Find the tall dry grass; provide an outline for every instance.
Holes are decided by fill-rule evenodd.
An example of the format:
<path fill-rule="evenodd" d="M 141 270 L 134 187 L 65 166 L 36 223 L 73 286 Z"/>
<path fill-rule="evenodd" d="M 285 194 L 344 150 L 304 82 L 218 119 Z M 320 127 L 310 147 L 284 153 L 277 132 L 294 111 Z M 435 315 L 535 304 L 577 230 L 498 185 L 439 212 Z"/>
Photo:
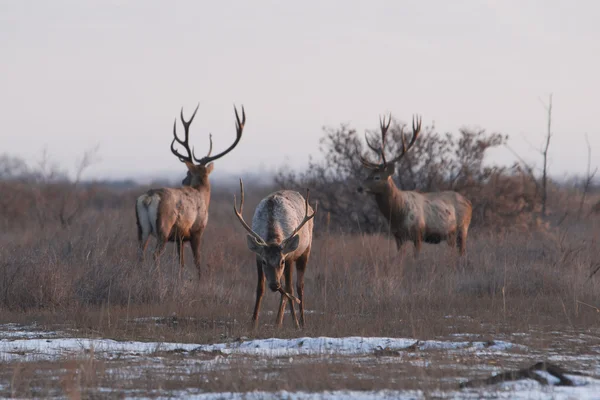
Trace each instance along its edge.
<path fill-rule="evenodd" d="M 285 329 L 276 335 L 368 335 L 430 337 L 459 332 L 488 333 L 526 329 L 533 325 L 586 327 L 597 326 L 599 315 L 591 306 L 600 307 L 600 276 L 588 277 L 600 263 L 599 218 L 591 217 L 584 220 L 563 220 L 560 226 L 545 231 L 494 233 L 490 230 L 472 230 L 469 235 L 466 258 L 460 258 L 445 244 L 425 245 L 421 258 L 414 260 L 408 244 L 401 253 L 396 252 L 395 244 L 383 234 L 364 234 L 328 233 L 325 226 L 318 227 L 306 276 L 305 298 L 308 311 L 306 331 L 299 333 L 294 330 L 290 319 L 284 320 Z M 180 281 L 175 249 L 171 243 L 161 258 L 159 269 L 151 260 L 141 264 L 137 260 L 137 236 L 133 204 L 141 189 L 127 192 L 100 191 L 94 199 L 67 228 L 52 218 L 42 225 L 27 212 L 0 216 L 10 227 L 0 232 L 0 321 L 33 321 L 50 326 L 66 324 L 86 332 L 122 338 L 198 341 L 213 341 L 253 335 L 249 327 L 257 277 L 254 257 L 246 248 L 245 233 L 232 213 L 233 188 L 216 189 L 213 194 L 209 222 L 202 248 L 202 277 L 198 282 L 191 260 L 191 251 L 186 247 L 187 268 Z M 274 321 L 279 295 L 268 292 L 261 312 L 259 336 L 275 335 Z M 250 218 L 255 205 L 271 189 L 247 187 L 246 218 Z M 134 319 L 143 316 L 165 317 L 165 323 L 138 324 Z M 52 201 L 45 201 L 45 213 L 53 210 Z"/>

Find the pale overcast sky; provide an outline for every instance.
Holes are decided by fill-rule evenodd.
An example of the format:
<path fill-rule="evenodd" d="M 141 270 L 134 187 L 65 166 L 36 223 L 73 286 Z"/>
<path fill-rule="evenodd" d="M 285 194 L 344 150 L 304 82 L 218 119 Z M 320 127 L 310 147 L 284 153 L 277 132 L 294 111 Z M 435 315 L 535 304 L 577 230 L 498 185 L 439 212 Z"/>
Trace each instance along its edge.
<path fill-rule="evenodd" d="M 322 125 L 336 126 L 345 121 L 361 132 L 377 126 L 379 113 L 388 112 L 405 121 L 418 111 L 428 125 L 433 120 L 440 131 L 453 131 L 464 125 L 510 134 L 512 147 L 527 159 L 538 159 L 527 141 L 539 147 L 543 140 L 546 115 L 539 100 L 554 92 L 554 139 L 551 152 L 551 170 L 556 175 L 585 171 L 585 135 L 587 131 L 593 146 L 594 165 L 600 164 L 600 138 L 597 126 L 600 60 L 600 1 L 517 0 L 261 1 L 108 1 L 56 0 L 52 1 L 0 0 L 0 153 L 9 153 L 36 160 L 44 147 L 64 166 L 71 168 L 84 149 L 99 143 L 102 161 L 87 176 L 116 178 L 184 173 L 184 167 L 169 151 L 173 120 L 182 105 L 189 116 L 198 101 L 201 105 L 191 130 L 191 141 L 200 155 L 207 149 L 208 133 L 212 131 L 216 152 L 229 146 L 234 137 L 233 104 L 245 105 L 248 118 L 245 134 L 236 150 L 215 163 L 217 171 L 231 173 L 274 169 L 287 163 L 295 168 L 306 165 L 309 154 L 317 155 Z M 499 163 L 513 160 L 508 151 L 494 155 Z"/>

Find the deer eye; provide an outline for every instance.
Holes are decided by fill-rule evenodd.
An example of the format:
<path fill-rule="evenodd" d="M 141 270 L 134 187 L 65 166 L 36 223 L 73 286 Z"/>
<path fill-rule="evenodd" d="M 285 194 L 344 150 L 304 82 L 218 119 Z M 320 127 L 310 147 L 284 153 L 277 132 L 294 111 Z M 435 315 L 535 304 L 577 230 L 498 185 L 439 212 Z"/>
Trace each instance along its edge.
<path fill-rule="evenodd" d="M 377 175 L 378 176 L 374 176 L 373 178 L 375 181 L 379 181 L 381 178 L 381 177 Z"/>

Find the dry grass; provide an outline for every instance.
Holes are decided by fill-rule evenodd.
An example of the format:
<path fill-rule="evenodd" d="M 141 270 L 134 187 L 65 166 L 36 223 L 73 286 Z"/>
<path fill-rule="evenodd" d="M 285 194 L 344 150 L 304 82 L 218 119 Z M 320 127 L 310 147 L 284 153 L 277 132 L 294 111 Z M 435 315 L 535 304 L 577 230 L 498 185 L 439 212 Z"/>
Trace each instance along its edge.
<path fill-rule="evenodd" d="M 421 258 L 413 261 L 410 245 L 397 254 L 393 242 L 384 236 L 328 234 L 322 229 L 315 239 L 306 279 L 306 303 L 310 313 L 305 335 L 381 335 L 431 337 L 449 332 L 444 316 L 467 315 L 478 321 L 491 323 L 497 330 L 523 328 L 530 324 L 582 326 L 597 323 L 597 311 L 581 304 L 600 306 L 600 277 L 588 278 L 591 270 L 599 262 L 598 219 L 589 219 L 577 223 L 567 222 L 555 231 L 499 234 L 473 230 L 470 234 L 467 259 L 460 259 L 445 245 L 426 245 Z M 86 210 L 72 227 L 13 230 L 0 234 L 0 305 L 3 311 L 2 320 L 32 318 L 49 323 L 58 321 L 115 337 L 137 337 L 203 341 L 250 334 L 248 327 L 256 282 L 254 258 L 245 246 L 245 235 L 231 211 L 232 194 L 225 190 L 213 196 L 210 221 L 203 243 L 203 275 L 199 282 L 195 276 L 190 251 L 186 250 L 188 266 L 180 282 L 174 247 L 169 244 L 158 269 L 151 261 L 141 265 L 136 260 L 137 244 L 132 195 L 123 197 L 118 206 Z M 174 316 L 185 322 L 174 327 L 158 326 L 141 330 L 129 321 L 135 316 Z M 275 311 L 278 296 L 267 292 L 261 320 L 263 326 L 258 335 L 272 335 L 274 316 L 266 313 Z M 248 215 L 265 191 L 249 196 L 247 208 Z M 296 331 L 285 329 L 283 335 L 298 335 Z M 476 325 L 464 328 L 477 333 Z"/>
<path fill-rule="evenodd" d="M 397 254 L 394 243 L 383 235 L 328 234 L 321 226 L 315 238 L 306 278 L 305 297 L 308 311 L 306 328 L 302 333 L 292 328 L 291 318 L 286 317 L 283 330 L 277 331 L 273 325 L 279 296 L 268 292 L 262 309 L 260 331 L 253 333 L 249 325 L 256 282 L 255 258 L 246 248 L 245 234 L 231 211 L 233 189 L 217 191 L 212 198 L 210 221 L 203 241 L 203 278 L 198 282 L 192 265 L 190 249 L 186 249 L 188 268 L 180 281 L 174 246 L 169 244 L 158 269 L 151 261 L 140 265 L 136 260 L 137 238 L 133 206 L 135 193 L 117 194 L 104 206 L 85 209 L 69 228 L 48 222 L 42 230 L 34 221 L 24 222 L 17 228 L 0 232 L 0 322 L 36 323 L 49 329 L 67 326 L 79 330 L 80 334 L 113 338 L 198 343 L 232 340 L 239 337 L 350 336 L 386 336 L 425 339 L 460 333 L 489 335 L 527 331 L 532 327 L 550 330 L 583 330 L 597 326 L 600 316 L 596 307 L 600 307 L 600 276 L 588 277 L 600 260 L 600 219 L 594 216 L 582 221 L 568 220 L 547 232 L 495 233 L 473 230 L 468 241 L 468 256 L 461 260 L 447 245 L 425 245 L 420 259 L 413 260 L 410 244 Z M 56 363 L 11 366 L 1 374 L 10 381 L 13 394 L 36 397 L 41 393 L 61 392 L 69 395 L 74 388 L 117 385 L 118 375 L 107 373 L 104 362 L 75 360 Z M 283 368 L 279 381 L 261 389 L 304 389 L 364 388 L 360 379 L 349 379 L 359 372 L 351 364 L 327 365 L 296 365 Z M 257 385 L 245 378 L 248 365 L 241 359 L 227 371 L 211 371 L 209 390 L 254 389 Z M 372 375 L 397 385 L 366 383 L 370 387 L 415 387 L 408 380 L 394 381 L 390 374 L 410 374 L 409 366 L 375 367 Z M 155 389 L 160 382 L 178 387 L 174 377 L 162 381 L 150 372 L 131 384 Z M 45 368 L 60 377 L 32 387 L 25 383 L 34 376 L 43 377 Z M 253 192 L 249 189 L 245 217 L 269 189 Z M 142 324 L 134 319 L 151 316 L 165 319 Z M 198 375 L 179 376 L 189 388 Z M 319 380 L 324 367 L 337 379 Z M 434 382 L 440 372 L 427 370 Z"/>

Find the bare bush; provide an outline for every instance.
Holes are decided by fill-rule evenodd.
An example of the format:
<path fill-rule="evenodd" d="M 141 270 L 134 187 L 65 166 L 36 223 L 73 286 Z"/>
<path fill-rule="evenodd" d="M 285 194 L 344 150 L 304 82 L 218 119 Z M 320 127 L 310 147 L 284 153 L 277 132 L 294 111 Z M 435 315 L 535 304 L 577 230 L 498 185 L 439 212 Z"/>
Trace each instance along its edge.
<path fill-rule="evenodd" d="M 32 222 L 38 229 L 44 229 L 58 220 L 63 228 L 70 226 L 76 217 L 78 217 L 94 194 L 94 185 L 82 185 L 82 176 L 89 167 L 98 161 L 98 146 L 85 151 L 81 159 L 77 162 L 74 179 L 69 179 L 67 172 L 49 157 L 47 150 L 43 151 L 39 161 L 33 166 L 28 166 L 26 161 L 17 157 L 6 155 L 0 155 L 0 215 L 0 228 L 7 229 L 32 229 Z"/>
<path fill-rule="evenodd" d="M 507 135 L 465 128 L 461 129 L 457 137 L 448 133 L 440 135 L 433 125 L 425 129 L 411 151 L 397 164 L 397 173 L 394 178 L 398 187 L 404 190 L 430 191 L 453 190 L 462 194 L 473 203 L 473 226 L 503 229 L 510 227 L 525 228 L 541 224 L 535 215 L 539 202 L 539 192 L 536 178 L 518 164 L 508 167 L 485 164 L 485 156 L 489 150 L 504 145 L 508 139 Z M 298 174 L 288 170 L 282 170 L 276 177 L 277 184 L 287 188 L 312 187 L 324 213 L 319 218 L 326 218 L 329 212 L 333 227 L 370 232 L 385 229 L 385 223 L 370 201 L 356 192 L 356 183 L 366 174 L 358 158 L 365 148 L 357 132 L 345 124 L 336 129 L 325 128 L 323 137 L 319 143 L 323 161 L 314 161 L 311 157 L 307 171 Z M 387 145 L 391 154 L 399 153 L 402 145 L 401 134 L 404 124 L 394 120 Z M 379 146 L 377 135 L 373 135 L 372 145 Z"/>

